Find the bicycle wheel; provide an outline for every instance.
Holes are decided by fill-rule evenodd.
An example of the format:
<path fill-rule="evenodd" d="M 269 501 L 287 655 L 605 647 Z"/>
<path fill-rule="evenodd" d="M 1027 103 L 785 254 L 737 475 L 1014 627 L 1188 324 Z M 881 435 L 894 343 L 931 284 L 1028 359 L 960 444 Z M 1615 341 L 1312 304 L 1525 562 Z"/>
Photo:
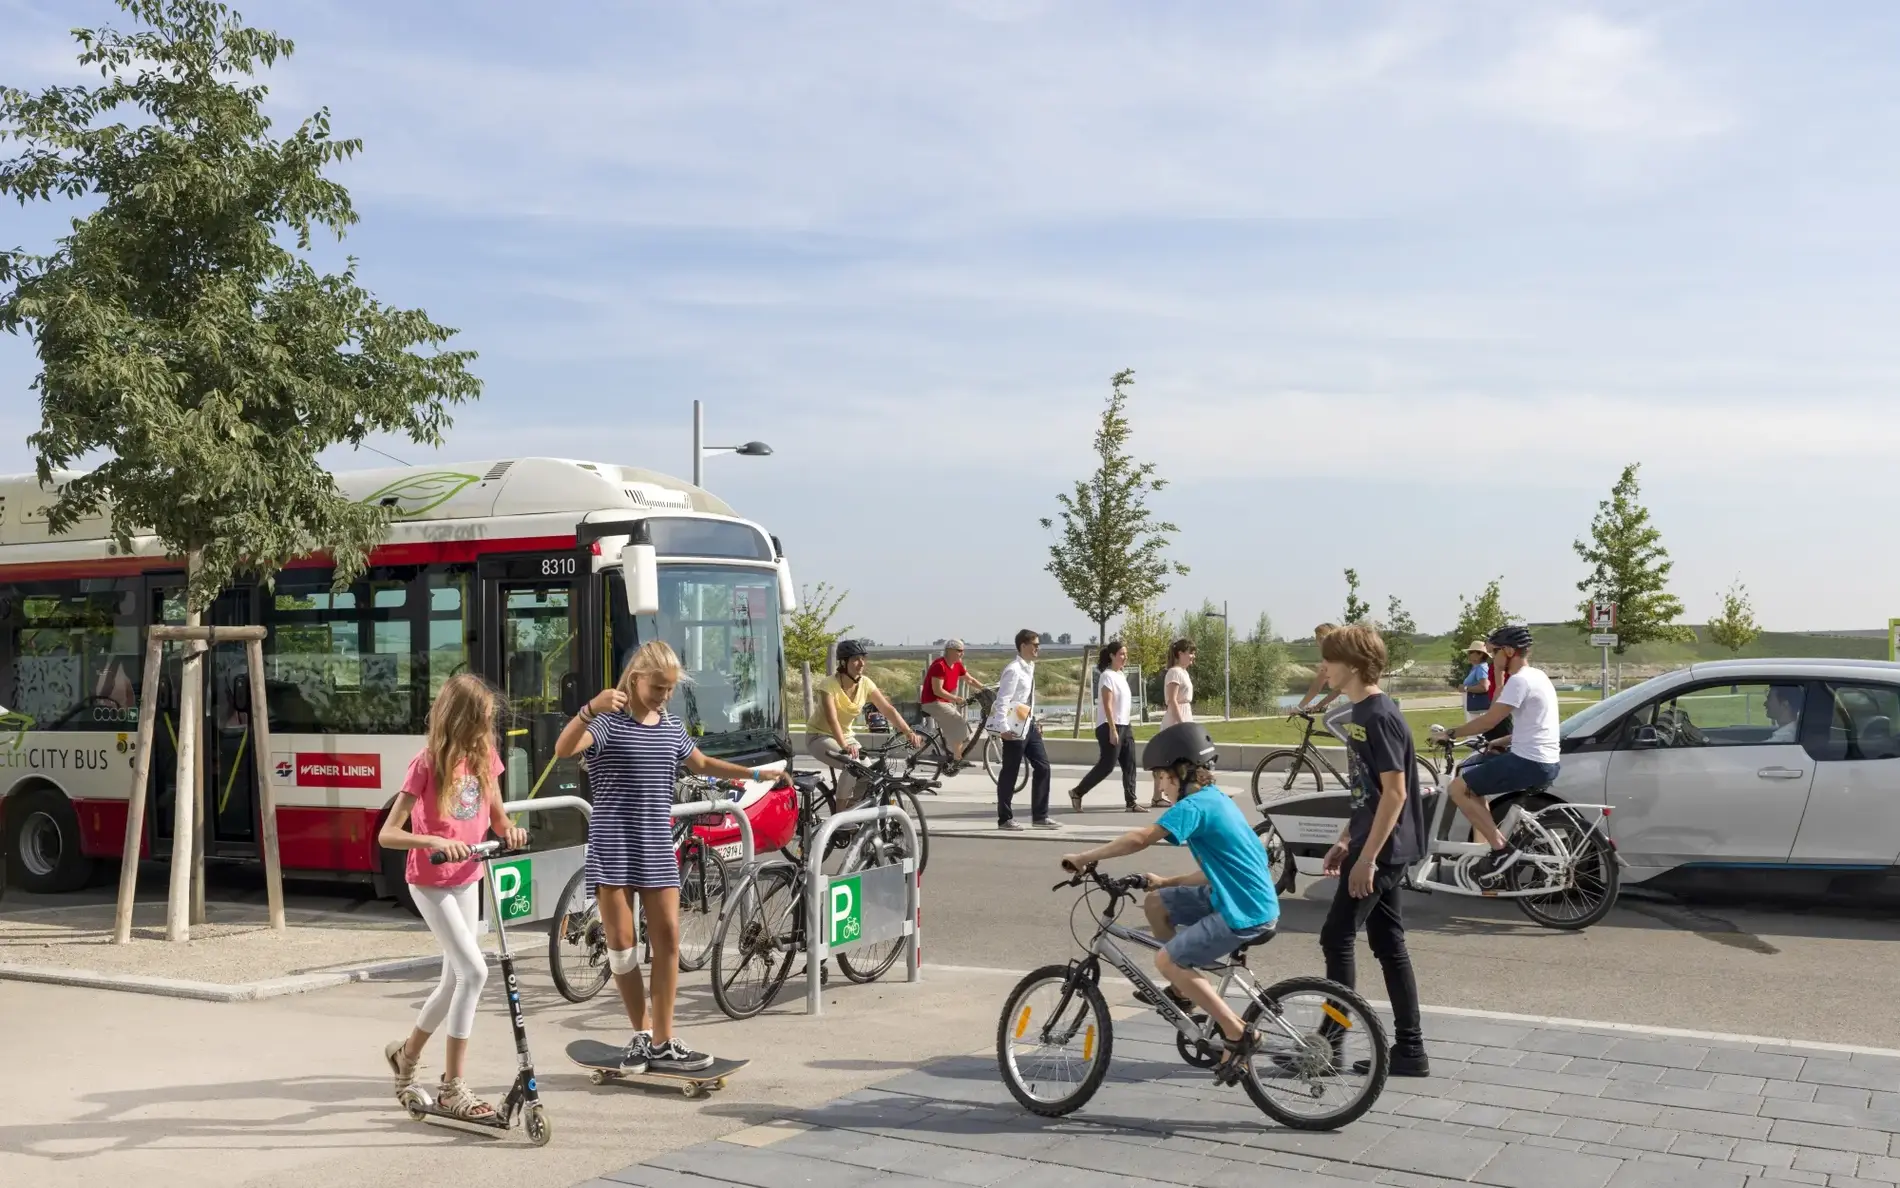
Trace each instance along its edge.
<path fill-rule="evenodd" d="M 1328 979 L 1308 976 L 1288 979 L 1260 991 L 1261 1000 L 1249 1003 L 1242 1021 L 1261 1030 L 1263 1042 L 1241 1084 L 1258 1108 L 1285 1127 L 1303 1130 L 1332 1130 L 1351 1123 L 1365 1113 L 1382 1093 L 1389 1070 L 1389 1048 L 1382 1024 L 1358 993 Z"/>
<path fill-rule="evenodd" d="M 586 895 L 585 870 L 575 872 L 562 892 L 549 932 L 549 959 L 552 978 L 559 993 L 571 1003 L 585 1002 L 600 992 L 609 978 L 604 932 L 595 901 Z"/>
<path fill-rule="evenodd" d="M 729 883 L 727 864 L 712 848 L 695 838 L 683 846 L 680 861 L 679 924 L 679 964 L 682 972 L 694 972 L 704 967 L 711 956 Z"/>
<path fill-rule="evenodd" d="M 883 866 L 898 865 L 909 854 L 901 824 L 894 822 L 868 823 L 864 828 L 874 830 L 860 845 L 854 843 L 839 874 L 848 875 Z M 867 983 L 879 979 L 892 967 L 908 942 L 908 937 L 900 935 L 889 939 L 864 943 L 837 954 L 837 962 L 842 973 L 852 982 Z"/>
<path fill-rule="evenodd" d="M 1267 803 L 1297 794 L 1324 791 L 1324 785 L 1320 768 L 1300 749 L 1289 748 L 1271 751 L 1256 764 L 1251 778 L 1251 789 L 1254 802 L 1264 813 Z"/>
<path fill-rule="evenodd" d="M 791 868 L 771 866 L 744 880 L 736 889 L 719 924 L 711 959 L 711 978 L 715 1003 L 733 1020 L 755 1016 L 772 1002 L 786 981 L 799 949 L 797 926 L 802 905 Z"/>
<path fill-rule="evenodd" d="M 997 1049 L 999 1071 L 1012 1096 L 1028 1111 L 1046 1117 L 1064 1116 L 1085 1104 L 1100 1087 L 1107 1074 L 1112 1051 L 1112 1024 L 1105 1001 L 1096 985 L 1072 979 L 1073 969 L 1064 963 L 1040 967 L 1023 978 L 1008 995 L 998 1024 Z"/>
<path fill-rule="evenodd" d="M 1415 759 L 1419 786 L 1422 794 L 1425 789 L 1438 786 L 1440 777 L 1439 771 L 1434 763 L 1422 755 L 1415 755 Z"/>
<path fill-rule="evenodd" d="M 947 748 L 939 733 L 932 732 L 925 735 L 925 745 L 922 749 L 909 752 L 905 759 L 903 771 L 906 776 L 931 782 L 940 778 L 946 763 Z"/>
<path fill-rule="evenodd" d="M 1277 894 L 1287 894 L 1294 889 L 1296 869 L 1292 856 L 1288 852 L 1283 839 L 1271 820 L 1263 820 L 1253 828 L 1266 851 L 1270 874 Z"/>
<path fill-rule="evenodd" d="M 986 773 L 992 782 L 999 782 L 1002 765 L 1002 740 L 996 736 L 990 736 L 985 744 L 983 760 Z M 1019 792 L 1027 785 L 1029 778 L 1029 764 L 1025 761 L 1019 765 L 1013 791 Z"/>
<path fill-rule="evenodd" d="M 1514 900 L 1526 916 L 1543 927 L 1561 930 L 1580 930 L 1600 921 L 1613 908 L 1620 890 L 1620 867 L 1613 849 L 1599 829 L 1593 829 L 1578 811 L 1550 803 L 1557 811 L 1541 811 L 1537 821 L 1560 837 L 1576 857 L 1570 886 L 1547 896 L 1527 896 Z M 1510 872 L 1513 889 L 1533 886 L 1543 873 L 1520 862 L 1516 873 Z M 1539 839 L 1526 848 L 1531 853 L 1548 852 Z"/>
<path fill-rule="evenodd" d="M 929 846 L 927 820 L 920 802 L 914 792 L 908 789 L 899 789 L 895 795 L 895 801 L 911 818 L 916 828 L 918 837 L 918 851 L 916 857 L 916 871 L 921 875 L 927 864 Z M 893 824 L 892 828 L 896 830 L 901 841 L 901 827 Z"/>

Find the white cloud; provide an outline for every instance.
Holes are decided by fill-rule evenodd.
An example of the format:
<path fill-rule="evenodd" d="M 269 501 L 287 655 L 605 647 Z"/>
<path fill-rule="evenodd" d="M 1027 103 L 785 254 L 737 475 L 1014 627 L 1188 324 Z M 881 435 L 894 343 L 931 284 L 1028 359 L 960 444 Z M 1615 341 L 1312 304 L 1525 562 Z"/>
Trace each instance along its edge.
<path fill-rule="evenodd" d="M 1651 30 L 1588 12 L 1566 12 L 1533 21 L 1523 32 L 1520 42 L 1480 89 L 1480 97 L 1503 116 L 1586 136 L 1646 140 L 1686 140 L 1714 135 L 1728 129 L 1732 119 L 1719 102 L 1691 83 L 1665 55 Z"/>

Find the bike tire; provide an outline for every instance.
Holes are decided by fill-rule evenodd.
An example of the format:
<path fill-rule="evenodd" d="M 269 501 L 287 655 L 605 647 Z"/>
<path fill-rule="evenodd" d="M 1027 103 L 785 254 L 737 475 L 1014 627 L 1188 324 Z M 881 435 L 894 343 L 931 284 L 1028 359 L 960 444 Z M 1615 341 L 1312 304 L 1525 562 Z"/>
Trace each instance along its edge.
<path fill-rule="evenodd" d="M 1052 964 L 1030 972 L 1013 988 L 1005 1002 L 997 1030 L 997 1053 L 999 1072 L 1011 1095 L 1026 1109 L 1042 1117 L 1060 1117 L 1079 1109 L 1098 1091 L 1107 1074 L 1113 1047 L 1112 1022 L 1104 999 L 1096 985 L 1076 978 L 1074 968 L 1066 964 Z M 1051 1097 L 1037 1095 L 1036 1087 L 1044 1082 L 1027 1077 L 1015 1047 L 1034 1020 L 1034 1008 L 1024 1011 L 1032 995 L 1053 983 L 1058 985 L 1058 1003 L 1048 1026 L 1061 1022 L 1072 1004 L 1079 998 L 1084 1015 L 1076 1021 L 1076 1031 L 1068 1037 L 1069 1043 L 1082 1034 L 1083 1062 L 1090 1066 L 1074 1090 Z M 1066 1067 L 1074 1064 L 1065 1050 L 1061 1063 Z M 1089 1018 L 1095 1021 L 1093 1030 L 1089 1030 Z M 1099 1031 L 1099 1044 L 1093 1037 Z"/>
<path fill-rule="evenodd" d="M 1554 930 L 1579 931 L 1600 922 L 1614 906 L 1620 892 L 1620 865 L 1613 849 L 1602 833 L 1567 812 L 1564 817 L 1570 824 L 1554 826 L 1586 840 L 1574 876 L 1580 887 L 1589 879 L 1589 889 L 1582 892 L 1582 899 L 1573 899 L 1577 891 L 1558 892 L 1548 896 L 1522 897 L 1514 899 L 1520 910 L 1535 923 Z M 1555 908 L 1568 901 L 1580 904 L 1574 913 L 1560 914 Z M 1585 867 L 1591 868 L 1586 876 Z"/>
<path fill-rule="evenodd" d="M 838 953 L 836 957 L 840 970 L 848 980 L 862 984 L 876 981 L 891 969 L 909 941 L 908 937 L 901 936 L 863 944 L 855 949 Z M 867 848 L 848 856 L 840 875 L 847 875 L 883 866 L 898 864 L 906 857 L 916 857 L 907 853 L 902 826 L 894 822 L 873 822 L 866 825 L 878 831 L 867 841 Z"/>
<path fill-rule="evenodd" d="M 1296 881 L 1296 864 L 1287 849 L 1283 837 L 1270 819 L 1264 819 L 1253 828 L 1267 853 L 1269 870 L 1277 894 L 1285 895 L 1293 891 Z"/>
<path fill-rule="evenodd" d="M 916 856 L 916 871 L 920 876 L 927 866 L 929 843 L 927 818 L 916 795 L 908 789 L 902 789 L 896 793 L 895 798 L 898 804 L 911 818 L 916 828 L 918 837 L 918 852 Z"/>
<path fill-rule="evenodd" d="M 703 968 L 710 959 L 730 884 L 729 867 L 714 849 L 695 838 L 683 845 L 680 858 L 679 935 L 679 965 L 682 972 L 695 972 Z"/>
<path fill-rule="evenodd" d="M 549 933 L 549 959 L 551 976 L 558 992 L 569 1002 L 582 1003 L 596 996 L 609 979 L 604 936 L 596 905 L 586 896 L 585 873 L 583 869 L 574 873 L 561 894 Z M 582 963 L 570 972 L 568 964 L 578 956 Z"/>
<path fill-rule="evenodd" d="M 1294 994 L 1320 994 L 1358 1019 L 1370 1038 L 1366 1056 L 1371 1065 L 1359 1094 L 1338 1109 L 1319 1115 L 1294 1113 L 1274 1099 L 1261 1084 L 1258 1072 L 1251 1069 L 1239 1080 L 1253 1103 L 1273 1120 L 1288 1128 L 1309 1131 L 1329 1131 L 1341 1128 L 1360 1118 L 1379 1099 L 1389 1075 L 1390 1050 L 1382 1024 L 1368 1003 L 1352 989 L 1322 977 L 1302 976 L 1287 979 L 1260 991 L 1261 996 L 1275 1004 Z M 1243 1023 L 1254 1027 L 1264 1012 L 1260 1002 L 1251 1002 L 1243 1013 Z"/>
<path fill-rule="evenodd" d="M 1323 773 L 1314 761 L 1299 748 L 1281 748 L 1268 753 L 1255 765 L 1251 780 L 1251 793 L 1257 808 L 1264 812 L 1268 803 L 1293 795 L 1324 791 Z"/>
<path fill-rule="evenodd" d="M 1002 763 L 1002 740 L 997 736 L 990 736 L 984 747 L 983 761 L 986 773 L 992 782 L 999 782 Z M 1025 761 L 1019 765 L 1013 792 L 1020 792 L 1027 786 L 1030 774 L 1028 762 Z"/>
<path fill-rule="evenodd" d="M 908 777 L 931 781 L 941 778 L 946 762 L 946 746 L 940 735 L 933 733 L 926 736 L 925 746 L 921 749 L 910 752 L 905 761 L 904 774 Z"/>
<path fill-rule="evenodd" d="M 711 958 L 711 980 L 715 1003 L 726 1016 L 736 1020 L 753 1017 L 770 1005 L 784 985 L 800 947 L 797 927 L 802 906 L 791 871 L 783 867 L 769 867 L 744 879 L 735 891 L 720 922 Z"/>

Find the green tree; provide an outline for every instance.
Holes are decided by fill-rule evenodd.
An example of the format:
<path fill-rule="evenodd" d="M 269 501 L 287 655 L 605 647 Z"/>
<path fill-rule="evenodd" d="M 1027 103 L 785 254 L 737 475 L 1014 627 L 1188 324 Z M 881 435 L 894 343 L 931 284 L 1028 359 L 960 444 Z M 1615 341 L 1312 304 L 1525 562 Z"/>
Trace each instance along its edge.
<path fill-rule="evenodd" d="M 1460 597 L 1460 615 L 1448 642 L 1450 667 L 1448 683 L 1454 687 L 1460 686 L 1470 669 L 1465 650 L 1472 641 L 1484 639 L 1497 628 L 1514 620 L 1505 609 L 1501 600 L 1501 577 L 1492 579 L 1475 598 Z"/>
<path fill-rule="evenodd" d="M 823 674 L 832 645 L 851 631 L 851 625 L 833 627 L 830 622 L 848 595 L 848 591 L 833 592 L 828 583 L 821 582 L 811 589 L 801 588 L 798 608 L 786 616 L 783 646 L 788 668 L 794 670 L 807 663 Z"/>
<path fill-rule="evenodd" d="M 1259 713 L 1272 711 L 1285 687 L 1288 658 L 1285 647 L 1275 634 L 1269 616 L 1262 611 L 1245 641 L 1235 643 L 1232 658 L 1233 701 L 1236 709 Z"/>
<path fill-rule="evenodd" d="M 1723 595 L 1721 612 L 1707 624 L 1710 638 L 1718 645 L 1737 653 L 1755 640 L 1760 633 L 1746 588 L 1738 578 Z"/>
<path fill-rule="evenodd" d="M 1415 654 L 1417 626 L 1413 618 L 1397 596 L 1389 596 L 1387 614 L 1383 623 L 1379 624 L 1379 632 L 1386 647 L 1388 658 L 1387 673 L 1397 673 L 1411 663 Z"/>
<path fill-rule="evenodd" d="M 1348 588 L 1342 624 L 1354 624 L 1365 620 L 1370 616 L 1371 606 L 1359 594 L 1361 584 L 1355 568 L 1346 568 L 1344 574 Z"/>
<path fill-rule="evenodd" d="M 1120 637 L 1127 647 L 1129 666 L 1139 669 L 1145 686 L 1142 703 L 1145 714 L 1153 690 L 1158 689 L 1172 638 L 1169 618 L 1151 603 L 1144 602 L 1129 609 L 1124 618 Z"/>
<path fill-rule="evenodd" d="M 1198 610 L 1184 613 L 1179 623 L 1178 636 L 1193 641 L 1196 658 L 1189 670 L 1196 694 L 1196 704 L 1220 704 L 1225 686 L 1224 648 L 1234 643 L 1231 626 L 1221 616 L 1219 607 L 1210 601 L 1204 601 Z"/>
<path fill-rule="evenodd" d="M 1628 464 L 1623 470 L 1608 499 L 1601 502 L 1592 523 L 1590 542 L 1579 540 L 1572 544 L 1578 556 L 1591 566 L 1591 571 L 1576 587 L 1585 594 L 1573 626 L 1587 633 L 1589 612 L 1592 602 L 1617 603 L 1618 655 L 1634 645 L 1651 641 L 1694 642 L 1694 632 L 1676 622 L 1683 612 L 1682 603 L 1666 589 L 1673 564 L 1661 543 L 1659 530 L 1651 523 L 1648 509 L 1640 503 L 1639 464 Z"/>
<path fill-rule="evenodd" d="M 1061 529 L 1047 568 L 1074 605 L 1098 628 L 1097 639 L 1106 641 L 1108 620 L 1165 592 L 1168 574 L 1187 574 L 1187 567 L 1164 557 L 1176 525 L 1156 519 L 1147 505 L 1148 496 L 1166 487 L 1152 463 L 1137 463 L 1126 449 L 1132 431 L 1125 414 L 1134 372 L 1126 369 L 1112 377 L 1110 394 L 1093 440 L 1098 462 L 1092 475 L 1075 483 L 1073 493 L 1059 495 Z M 1041 519 L 1044 529 L 1054 530 L 1054 519 Z"/>
<path fill-rule="evenodd" d="M 0 165 L 0 191 L 22 202 L 67 199 L 86 208 L 47 255 L 0 252 L 0 328 L 35 340 L 42 425 L 31 437 L 40 480 L 59 491 L 48 517 L 54 532 L 109 510 L 122 547 L 134 533 L 151 533 L 189 568 L 188 623 L 240 569 L 267 580 L 290 558 L 321 551 L 332 556 L 339 586 L 359 573 L 392 512 L 345 499 L 317 460 L 324 449 L 390 432 L 436 446 L 450 422 L 446 407 L 480 395 L 468 351 L 443 349 L 454 333 L 422 312 L 384 306 L 358 284 L 354 259 L 340 274 L 319 274 L 307 257 L 318 228 L 340 237 L 358 219 L 347 192 L 323 171 L 360 151 L 359 140 L 332 138 L 327 108 L 277 140 L 261 108 L 268 90 L 251 79 L 292 52 L 292 43 L 207 0 L 118 0 L 142 28 L 76 30 L 79 63 L 105 79 L 99 87 L 51 87 L 35 95 L 0 87 L 0 135 L 26 147 Z M 90 473 L 72 474 L 74 463 L 96 458 Z"/>

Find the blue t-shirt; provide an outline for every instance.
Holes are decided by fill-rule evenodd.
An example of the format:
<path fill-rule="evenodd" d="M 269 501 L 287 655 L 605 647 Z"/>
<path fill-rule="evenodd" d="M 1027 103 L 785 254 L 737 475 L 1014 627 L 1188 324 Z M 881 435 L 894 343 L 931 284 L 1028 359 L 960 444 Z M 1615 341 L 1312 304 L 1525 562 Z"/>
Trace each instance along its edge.
<path fill-rule="evenodd" d="M 1468 712 L 1481 713 L 1489 709 L 1491 704 L 1491 698 L 1488 691 L 1489 669 L 1486 663 L 1478 663 L 1471 667 L 1463 682 L 1465 707 Z"/>
<path fill-rule="evenodd" d="M 1229 927 L 1236 931 L 1262 927 L 1275 922 L 1280 912 L 1262 841 L 1251 830 L 1244 816 L 1228 796 L 1217 787 L 1207 786 L 1181 798 L 1156 821 L 1176 845 L 1186 844 L 1208 880 L 1212 905 Z"/>

